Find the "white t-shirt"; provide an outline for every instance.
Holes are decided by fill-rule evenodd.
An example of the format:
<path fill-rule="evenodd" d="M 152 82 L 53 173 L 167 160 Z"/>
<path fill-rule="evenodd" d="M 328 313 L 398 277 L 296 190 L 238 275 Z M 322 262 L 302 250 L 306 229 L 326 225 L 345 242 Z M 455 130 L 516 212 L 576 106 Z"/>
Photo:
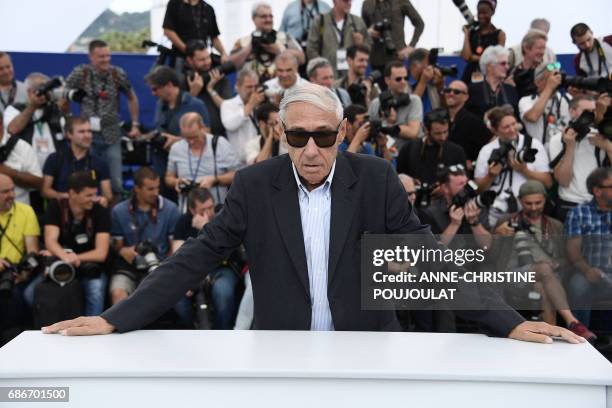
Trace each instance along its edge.
<path fill-rule="evenodd" d="M 238 94 L 234 98 L 223 101 L 220 109 L 221 121 L 227 132 L 227 138 L 231 144 L 235 153 L 242 164 L 246 164 L 246 160 L 245 145 L 251 140 L 257 138 L 257 130 L 252 119 L 244 114 L 244 103 Z"/>
<path fill-rule="evenodd" d="M 520 187 L 527 180 L 523 175 L 518 172 L 511 170 L 500 174 L 489 188 L 489 190 L 500 191 L 500 184 L 503 179 L 503 185 L 500 193 L 496 198 L 493 207 L 505 213 L 508 209 L 506 200 L 511 195 L 506 191 L 510 188 L 517 200 Z M 477 158 L 474 176 L 476 178 L 481 178 L 486 176 L 488 172 L 488 160 L 492 152 L 500 146 L 499 142 L 499 138 L 495 138 L 493 141 L 482 147 Z M 534 163 L 527 163 L 527 168 L 532 171 L 539 172 L 550 172 L 549 160 L 544 147 L 540 141 L 533 139 L 531 147 L 538 150 Z M 517 152 L 523 149 L 525 138 L 523 134 L 519 134 Z M 510 178 L 512 178 L 512 183 L 510 186 Z"/>
<path fill-rule="evenodd" d="M 246 164 L 253 164 L 259 153 L 260 153 L 261 149 L 260 141 L 262 136 L 257 137 L 257 138 L 249 140 L 245 146 L 246 160 Z M 288 153 L 287 145 L 281 141 L 279 145 L 279 155 L 283 154 Z"/>
<path fill-rule="evenodd" d="M 579 68 L 586 72 L 588 77 L 607 77 L 612 71 L 612 46 L 609 45 L 600 38 L 598 40 L 604 53 L 606 61 L 600 63 L 600 58 L 598 54 L 598 50 L 596 46 L 594 46 L 592 51 L 588 54 L 588 58 L 591 62 L 592 70 L 587 61 L 587 57 L 584 53 L 580 57 L 579 64 Z"/>
<path fill-rule="evenodd" d="M 20 139 L 19 139 L 7 159 L 3 164 L 17 171 L 30 173 L 38 177 L 42 177 L 42 172 L 36 154 L 31 146 L 26 142 Z M 15 188 L 16 200 L 29 205 L 30 204 L 29 193 L 30 189 L 20 187 L 15 184 Z M 4 146 L 9 139 L 9 136 L 5 129 L 4 136 L 0 145 Z"/>
<path fill-rule="evenodd" d="M 524 115 L 537 103 L 539 96 L 526 96 L 521 98 L 518 105 L 519 111 L 527 133 L 534 138 L 547 145 L 552 134 L 556 133 L 559 129 L 563 129 L 570 121 L 568 101 L 558 91 L 553 98 L 549 99 L 545 107 L 543 115 L 535 122 L 530 122 L 525 119 Z M 549 123 L 547 127 L 547 133 L 545 141 L 543 141 L 544 125 L 544 121 L 548 120 L 550 114 L 556 119 L 554 123 Z"/>
<path fill-rule="evenodd" d="M 573 176 L 568 187 L 564 187 L 559 184 L 558 191 L 559 197 L 563 200 L 579 204 L 590 201 L 592 198 L 587 189 L 586 180 L 589 174 L 598 167 L 595 151 L 596 147 L 589 142 L 587 137 L 577 143 L 574 153 L 573 162 Z M 561 151 L 563 147 L 562 138 L 562 132 L 560 131 L 551 137 L 549 148 L 549 156 L 553 161 Z M 601 163 L 605 159 L 606 153 L 601 150 L 600 155 Z"/>

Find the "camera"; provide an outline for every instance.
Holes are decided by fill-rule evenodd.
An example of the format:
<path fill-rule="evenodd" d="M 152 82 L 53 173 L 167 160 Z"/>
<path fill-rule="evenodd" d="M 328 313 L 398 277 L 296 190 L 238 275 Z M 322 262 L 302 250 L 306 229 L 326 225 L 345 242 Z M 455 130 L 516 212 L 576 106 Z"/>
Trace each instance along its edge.
<path fill-rule="evenodd" d="M 508 164 L 508 155 L 514 148 L 511 143 L 507 142 L 500 142 L 500 147 L 493 150 L 488 160 L 488 164 L 494 163 L 496 164 L 500 164 L 505 168 Z"/>
<path fill-rule="evenodd" d="M 135 251 L 138 255 L 134 259 L 134 266 L 137 270 L 141 271 L 145 271 L 146 273 L 150 273 L 156 269 L 160 264 L 160 262 L 157 256 L 155 251 L 155 247 L 151 241 L 148 239 L 141 242 L 136 246 Z"/>
<path fill-rule="evenodd" d="M 538 153 L 538 150 L 534 148 L 524 148 L 517 152 L 517 153 L 515 157 L 519 162 L 524 163 L 531 163 L 535 162 L 537 153 Z"/>
<path fill-rule="evenodd" d="M 382 126 L 382 122 L 379 120 L 370 120 L 370 128 L 368 137 L 368 141 L 372 142 L 372 143 L 376 142 L 376 139 L 380 133 L 394 137 L 396 137 L 399 135 L 400 131 L 399 125 L 396 125 L 388 127 Z"/>
<path fill-rule="evenodd" d="M 439 70 L 442 75 L 444 76 L 457 77 L 458 73 L 457 65 L 445 66 L 438 65 L 438 56 L 440 49 L 438 48 L 433 48 L 429 50 L 428 59 L 428 64 Z"/>
<path fill-rule="evenodd" d="M 391 108 L 395 109 L 397 113 L 398 108 L 410 105 L 410 95 L 406 93 L 401 94 L 396 97 L 388 90 L 382 92 L 379 96 L 380 107 L 379 111 L 383 116 L 388 117 L 390 113 Z"/>
<path fill-rule="evenodd" d="M 518 220 L 509 222 L 509 226 L 515 230 L 514 246 L 517 253 L 518 263 L 520 265 L 528 265 L 533 263 L 534 259 L 532 253 L 532 240 L 530 235 L 532 234 L 531 224 L 521 217 Z"/>
<path fill-rule="evenodd" d="M 479 29 L 479 24 L 478 22 L 472 13 L 469 9 L 464 0 L 452 0 L 455 5 L 460 11 L 468 24 L 472 29 L 477 30 Z"/>
<path fill-rule="evenodd" d="M 182 181 L 179 185 L 179 189 L 181 194 L 188 195 L 193 189 L 198 187 L 199 185 L 198 183 L 193 180 L 188 180 L 186 181 Z"/>
<path fill-rule="evenodd" d="M 156 148 L 162 150 L 167 138 L 163 135 L 164 130 L 155 130 L 152 134 L 151 138 L 149 140 L 152 146 Z"/>
<path fill-rule="evenodd" d="M 155 42 L 148 40 L 143 40 L 141 44 L 141 48 L 155 47 L 159 53 L 159 54 L 155 63 L 156 66 L 165 65 L 167 60 L 169 60 L 172 54 L 172 50 L 169 48 Z M 174 65 L 174 62 L 171 63 Z"/>
<path fill-rule="evenodd" d="M 585 110 L 576 119 L 569 122 L 568 127 L 574 130 L 577 134 L 576 138 L 576 142 L 579 142 L 591 132 L 591 127 L 594 123 L 595 119 L 595 112 Z"/>
<path fill-rule="evenodd" d="M 48 257 L 45 261 L 47 267 L 46 268 L 47 275 L 50 279 L 61 287 L 62 287 L 70 283 L 75 279 L 76 275 L 76 271 L 72 265 L 63 261 L 57 257 Z M 67 252 L 72 250 L 65 249 Z"/>
<path fill-rule="evenodd" d="M 380 21 L 379 21 L 373 25 L 373 29 L 380 33 L 381 37 L 386 49 L 387 53 L 391 54 L 395 53 L 396 49 L 392 36 L 391 31 L 391 22 L 388 18 L 384 18 Z"/>
<path fill-rule="evenodd" d="M 600 93 L 605 93 L 612 94 L 612 80 L 608 78 L 602 77 L 587 77 L 569 76 L 562 72 L 562 81 L 561 85 L 566 88 L 572 86 L 582 90 L 594 91 Z"/>
<path fill-rule="evenodd" d="M 10 297 L 15 283 L 14 275 L 20 272 L 25 271 L 32 272 L 40 266 L 40 257 L 34 253 L 27 253 L 17 265 L 11 265 L 4 269 L 0 274 L 0 297 Z"/>
<path fill-rule="evenodd" d="M 355 104 L 359 104 L 363 106 L 367 106 L 366 95 L 367 97 L 367 88 L 363 82 L 366 80 L 371 82 L 373 87 L 382 76 L 381 72 L 377 70 L 373 70 L 368 77 L 352 84 L 347 87 L 347 92 L 348 92 L 352 102 Z"/>
<path fill-rule="evenodd" d="M 46 96 L 50 100 L 55 100 L 64 99 L 79 103 L 88 95 L 83 89 L 76 89 L 66 88 L 63 79 L 60 77 L 54 77 L 38 87 L 34 92 L 37 96 Z"/>
<path fill-rule="evenodd" d="M 493 191 L 486 191 L 478 195 L 478 186 L 473 180 L 469 180 L 462 190 L 453 197 L 451 206 L 452 204 L 456 207 L 464 207 L 469 200 L 473 199 L 477 206 L 482 209 L 490 207 L 493 203 L 495 199 L 497 194 Z"/>
<path fill-rule="evenodd" d="M 257 30 L 252 33 L 251 37 L 251 41 L 252 47 L 255 52 L 261 51 L 263 45 L 270 45 L 275 43 L 277 38 L 277 34 L 275 30 L 269 32 L 265 32 Z"/>
<path fill-rule="evenodd" d="M 598 125 L 598 132 L 607 139 L 612 141 L 612 108 L 608 107 L 608 108 L 603 118 L 599 124 Z"/>
<path fill-rule="evenodd" d="M 420 208 L 425 208 L 429 206 L 431 202 L 432 198 L 432 194 L 436 187 L 437 187 L 437 183 L 428 183 L 424 182 L 416 186 L 416 190 L 415 207 Z"/>
<path fill-rule="evenodd" d="M 214 65 L 211 69 L 215 69 L 219 71 L 220 74 L 227 75 L 232 73 L 236 71 L 236 67 L 234 63 L 230 61 L 217 65 Z M 204 87 L 209 83 L 211 78 L 210 74 L 210 70 L 206 71 L 199 72 L 203 79 Z M 185 71 L 185 76 L 189 78 L 192 82 L 194 80 L 196 71 L 192 69 L 187 68 Z"/>

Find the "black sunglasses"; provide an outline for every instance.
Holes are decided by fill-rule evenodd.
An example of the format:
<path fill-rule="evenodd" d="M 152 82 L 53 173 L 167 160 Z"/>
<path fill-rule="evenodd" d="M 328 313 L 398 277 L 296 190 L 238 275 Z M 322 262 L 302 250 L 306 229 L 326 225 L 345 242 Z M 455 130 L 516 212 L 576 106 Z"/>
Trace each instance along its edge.
<path fill-rule="evenodd" d="M 450 88 L 446 88 L 442 90 L 443 95 L 444 94 L 448 94 L 453 93 L 451 94 L 457 95 L 466 94 L 466 92 L 461 90 Z"/>
<path fill-rule="evenodd" d="M 408 76 L 403 76 L 399 77 L 396 77 L 394 78 L 395 82 L 408 81 Z"/>
<path fill-rule="evenodd" d="M 322 130 L 313 132 L 302 130 L 292 130 L 286 129 L 285 124 L 281 122 L 284 131 L 287 139 L 287 143 L 292 147 L 299 148 L 306 146 L 310 138 L 314 140 L 316 145 L 321 148 L 327 148 L 333 146 L 336 141 L 338 133 L 340 129 L 341 122 L 336 130 Z"/>

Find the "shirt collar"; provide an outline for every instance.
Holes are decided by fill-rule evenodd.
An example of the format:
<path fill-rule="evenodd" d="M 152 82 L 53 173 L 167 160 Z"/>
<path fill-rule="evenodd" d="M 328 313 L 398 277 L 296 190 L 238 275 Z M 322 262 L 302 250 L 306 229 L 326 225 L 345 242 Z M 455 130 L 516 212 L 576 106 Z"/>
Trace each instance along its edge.
<path fill-rule="evenodd" d="M 323 184 L 312 191 L 322 188 L 325 192 L 329 192 L 335 170 L 336 160 L 334 160 L 331 170 L 328 176 Z M 303 184 L 300 179 L 295 166 L 292 161 L 292 168 L 296 182 L 298 186 L 299 190 L 300 190 L 307 195 L 310 193 L 307 188 Z"/>

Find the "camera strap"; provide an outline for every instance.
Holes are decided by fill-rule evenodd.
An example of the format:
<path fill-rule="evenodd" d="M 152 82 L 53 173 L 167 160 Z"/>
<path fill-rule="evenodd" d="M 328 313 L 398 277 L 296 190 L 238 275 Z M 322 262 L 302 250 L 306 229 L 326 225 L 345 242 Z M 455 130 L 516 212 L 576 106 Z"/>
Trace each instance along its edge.
<path fill-rule="evenodd" d="M 58 199 L 58 203 L 60 211 L 60 220 L 62 239 L 65 243 L 76 237 L 74 229 L 73 217 L 71 217 L 70 207 L 68 199 Z M 89 211 L 85 210 L 82 221 L 85 221 L 85 232 L 90 241 L 93 242 L 94 235 L 93 220 Z"/>
<path fill-rule="evenodd" d="M 594 39 L 594 44 L 597 51 L 598 63 L 598 71 L 597 75 L 602 77 L 602 65 L 604 69 L 605 67 L 606 75 L 610 74 L 607 67 L 605 54 L 603 48 L 600 43 L 598 39 Z M 595 74 L 595 71 L 589 55 L 585 51 L 581 51 L 583 54 L 589 68 L 589 76 Z"/>
<path fill-rule="evenodd" d="M 311 23 L 317 15 L 320 15 L 318 0 L 315 0 L 312 7 L 310 8 L 305 4 L 304 0 L 302 0 L 301 3 L 300 17 L 302 29 L 302 38 L 307 37 L 310 30 Z"/>
<path fill-rule="evenodd" d="M 219 138 L 219 135 L 213 135 L 212 142 L 212 146 L 214 174 L 215 180 L 218 180 L 218 174 L 217 165 L 216 154 L 217 146 Z M 215 187 L 217 198 L 217 203 L 221 203 L 221 200 L 219 190 L 219 185 L 215 186 Z"/>
<path fill-rule="evenodd" d="M 5 237 L 9 242 L 19 254 L 21 258 L 22 257 L 24 256 L 24 253 L 7 234 L 7 229 L 9 228 L 11 219 L 12 219 L 13 213 L 12 211 L 9 215 L 6 225 L 2 226 L 0 223 L 0 252 L 1 250 L 2 245 L 2 241 Z M 11 211 L 15 210 L 15 204 L 13 204 Z"/>
<path fill-rule="evenodd" d="M 19 140 L 19 136 L 15 135 L 11 135 L 8 140 L 4 145 L 0 146 L 0 155 L 1 163 L 2 163 L 8 159 L 8 158 L 11 154 Z"/>
<path fill-rule="evenodd" d="M 193 183 L 196 180 L 201 163 L 202 157 L 204 152 L 205 146 L 203 146 L 200 152 L 195 170 L 195 173 L 192 166 L 192 158 L 191 149 L 188 145 L 187 152 L 188 150 L 188 160 L 190 175 Z"/>
<path fill-rule="evenodd" d="M 550 110 L 549 108 L 548 113 L 545 113 L 542 118 L 543 122 L 543 128 L 542 143 L 546 144 L 548 134 L 548 130 L 552 118 L 556 123 L 561 117 L 561 113 L 560 111 L 562 99 L 567 98 L 564 94 L 561 98 L 557 92 L 551 101 Z"/>
<path fill-rule="evenodd" d="M 12 81 L 10 90 L 9 90 L 7 99 L 6 101 L 2 95 L 2 92 L 0 92 L 0 103 L 2 103 L 2 110 L 13 104 L 14 100 L 15 100 L 17 87 L 16 81 L 14 78 Z"/>

